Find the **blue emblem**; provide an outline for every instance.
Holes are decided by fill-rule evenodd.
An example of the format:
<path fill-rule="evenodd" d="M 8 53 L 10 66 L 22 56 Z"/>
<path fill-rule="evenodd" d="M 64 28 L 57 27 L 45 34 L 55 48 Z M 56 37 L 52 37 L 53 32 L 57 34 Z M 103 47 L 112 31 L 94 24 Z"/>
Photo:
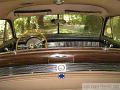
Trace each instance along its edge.
<path fill-rule="evenodd" d="M 65 77 L 66 76 L 62 73 L 58 74 L 58 76 L 59 79 L 64 79 Z"/>

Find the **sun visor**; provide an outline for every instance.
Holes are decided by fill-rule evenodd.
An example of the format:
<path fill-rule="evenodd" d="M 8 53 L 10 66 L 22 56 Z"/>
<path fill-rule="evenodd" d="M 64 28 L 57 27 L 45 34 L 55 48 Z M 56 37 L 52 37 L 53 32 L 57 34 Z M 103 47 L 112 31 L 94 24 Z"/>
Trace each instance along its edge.
<path fill-rule="evenodd" d="M 91 14 L 103 16 L 107 16 L 108 15 L 108 11 L 105 9 L 101 7 L 92 5 L 88 5 L 72 4 L 66 4 L 58 5 L 53 4 L 49 5 L 38 5 L 30 6 L 19 8 L 15 10 L 10 13 L 9 13 L 8 17 L 13 18 L 15 18 L 21 16 L 33 16 L 48 15 L 58 14 L 73 13 L 79 13 L 83 14 L 81 13 Z"/>
<path fill-rule="evenodd" d="M 51 13 L 51 9 L 45 9 L 43 10 L 18 10 L 14 11 L 14 16 L 31 16 L 36 15 L 34 16 L 42 15 L 46 15 Z"/>
<path fill-rule="evenodd" d="M 78 13 L 82 14 L 86 14 L 89 15 L 87 14 L 92 15 L 98 15 L 98 16 L 102 14 L 102 11 L 96 11 L 98 10 L 94 11 L 90 11 L 88 10 L 84 11 L 80 10 L 82 11 L 76 10 L 72 10 L 68 9 L 70 10 L 65 10 L 66 15 L 67 14 L 72 14 L 76 13 L 80 14 Z"/>

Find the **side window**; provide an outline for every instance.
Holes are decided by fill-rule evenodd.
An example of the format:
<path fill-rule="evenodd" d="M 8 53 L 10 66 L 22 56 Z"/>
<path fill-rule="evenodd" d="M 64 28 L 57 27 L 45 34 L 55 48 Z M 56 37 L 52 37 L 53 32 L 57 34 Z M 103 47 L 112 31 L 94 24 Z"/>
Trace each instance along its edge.
<path fill-rule="evenodd" d="M 110 38 L 113 38 L 112 26 L 111 19 L 109 19 L 106 24 L 104 35 Z"/>
<path fill-rule="evenodd" d="M 11 39 L 12 39 L 12 31 L 9 23 L 6 21 L 5 23 L 4 36 L 4 40 L 7 41 Z"/>
<path fill-rule="evenodd" d="M 110 18 L 107 22 L 104 35 L 114 39 L 115 41 L 120 42 L 120 16 L 115 16 L 117 17 Z"/>
<path fill-rule="evenodd" d="M 0 45 L 4 43 L 4 42 L 9 40 L 12 39 L 12 31 L 10 27 L 10 24 L 5 20 L 0 20 Z"/>
<path fill-rule="evenodd" d="M 4 30 L 5 26 L 4 28 L 5 21 L 4 20 L 0 20 L 0 45 L 3 44 L 4 32 Z"/>

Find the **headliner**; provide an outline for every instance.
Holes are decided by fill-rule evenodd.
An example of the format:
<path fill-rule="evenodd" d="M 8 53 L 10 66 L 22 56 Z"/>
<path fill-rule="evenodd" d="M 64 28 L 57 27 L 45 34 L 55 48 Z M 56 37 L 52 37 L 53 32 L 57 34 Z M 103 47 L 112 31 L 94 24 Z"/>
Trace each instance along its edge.
<path fill-rule="evenodd" d="M 2 13 L 0 13 L 0 17 L 6 19 L 6 18 L 10 17 L 10 13 L 15 10 L 21 8 L 30 6 L 43 5 L 52 5 L 54 4 L 54 0 L 25 0 L 27 1 L 23 0 L 0 0 L 0 11 L 2 11 Z M 100 7 L 107 11 L 108 14 L 105 16 L 113 16 L 120 15 L 120 1 L 118 0 L 91 0 L 93 1 L 89 0 L 63 0 L 65 1 L 63 5 L 66 4 L 82 5 L 91 5 Z"/>

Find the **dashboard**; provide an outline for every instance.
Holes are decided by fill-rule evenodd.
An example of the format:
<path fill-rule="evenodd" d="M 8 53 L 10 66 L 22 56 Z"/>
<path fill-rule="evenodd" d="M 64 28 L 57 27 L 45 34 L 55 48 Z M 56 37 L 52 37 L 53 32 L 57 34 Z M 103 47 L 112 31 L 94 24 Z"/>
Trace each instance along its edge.
<path fill-rule="evenodd" d="M 45 47 L 49 48 L 53 48 L 66 47 L 103 47 L 104 45 L 102 41 L 103 40 L 101 40 L 97 37 L 79 37 L 67 35 L 65 36 L 66 35 L 61 35 L 55 34 L 57 35 L 47 35 L 46 38 L 47 42 L 47 46 L 46 47 L 44 46 L 45 42 L 44 38 L 40 38 L 36 36 L 28 37 L 22 37 L 18 44 L 18 49 L 28 49 L 43 48 L 47 48 Z"/>
<path fill-rule="evenodd" d="M 57 42 L 48 42 L 48 48 L 62 47 L 100 47 L 100 43 L 98 42 L 82 41 L 61 41 Z"/>

